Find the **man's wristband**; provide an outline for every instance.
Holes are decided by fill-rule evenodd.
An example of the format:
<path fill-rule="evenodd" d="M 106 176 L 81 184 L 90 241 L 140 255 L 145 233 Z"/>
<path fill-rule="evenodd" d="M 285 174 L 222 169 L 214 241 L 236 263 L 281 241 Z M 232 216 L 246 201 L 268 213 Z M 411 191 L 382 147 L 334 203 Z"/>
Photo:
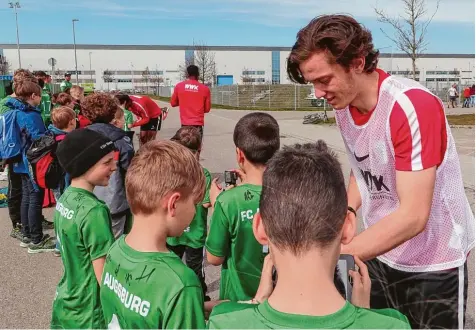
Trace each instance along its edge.
<path fill-rule="evenodd" d="M 348 211 L 352 212 L 355 216 L 356 217 L 357 217 L 356 210 L 350 206 L 348 206 Z"/>

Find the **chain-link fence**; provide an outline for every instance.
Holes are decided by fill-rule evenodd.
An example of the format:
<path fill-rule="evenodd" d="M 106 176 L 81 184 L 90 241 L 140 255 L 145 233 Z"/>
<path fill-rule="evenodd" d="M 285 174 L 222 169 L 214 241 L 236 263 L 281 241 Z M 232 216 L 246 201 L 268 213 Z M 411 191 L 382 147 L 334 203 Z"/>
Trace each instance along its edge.
<path fill-rule="evenodd" d="M 212 104 L 218 104 L 224 106 L 235 107 L 247 109 L 271 109 L 294 110 L 316 110 L 331 109 L 324 99 L 318 99 L 314 96 L 313 89 L 308 85 L 266 85 L 238 85 L 216 86 L 211 88 Z"/>

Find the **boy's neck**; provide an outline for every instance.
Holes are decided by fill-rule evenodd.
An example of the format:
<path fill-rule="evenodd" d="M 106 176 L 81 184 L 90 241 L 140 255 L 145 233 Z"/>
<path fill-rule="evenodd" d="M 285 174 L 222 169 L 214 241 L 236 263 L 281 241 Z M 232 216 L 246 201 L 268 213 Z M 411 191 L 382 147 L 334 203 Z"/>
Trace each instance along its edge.
<path fill-rule="evenodd" d="M 88 191 L 92 193 L 95 187 L 95 186 L 90 183 L 84 179 L 80 177 L 72 179 L 71 184 L 72 187 L 82 189 Z"/>
<path fill-rule="evenodd" d="M 246 178 L 244 182 L 242 183 L 246 184 L 250 184 L 255 185 L 262 186 L 263 179 L 263 175 L 265 170 L 266 169 L 264 165 L 256 165 L 248 164 L 244 166 L 244 171 L 246 174 Z"/>
<path fill-rule="evenodd" d="M 163 225 L 164 221 L 161 221 L 160 217 L 156 213 L 151 215 L 134 215 L 134 223 L 130 232 L 126 237 L 125 240 L 128 245 L 135 250 L 141 252 L 169 252 L 169 251 L 166 245 L 167 233 Z"/>
<path fill-rule="evenodd" d="M 324 258 L 321 252 L 315 249 L 314 251 L 298 257 L 291 255 L 288 251 L 282 254 L 273 252 L 278 276 L 278 280 L 275 288 L 269 299 L 270 305 L 279 312 L 304 315 L 317 316 L 323 316 L 332 314 L 343 308 L 346 302 L 337 290 L 334 283 L 334 274 L 336 263 L 336 259 L 331 256 L 328 258 Z"/>

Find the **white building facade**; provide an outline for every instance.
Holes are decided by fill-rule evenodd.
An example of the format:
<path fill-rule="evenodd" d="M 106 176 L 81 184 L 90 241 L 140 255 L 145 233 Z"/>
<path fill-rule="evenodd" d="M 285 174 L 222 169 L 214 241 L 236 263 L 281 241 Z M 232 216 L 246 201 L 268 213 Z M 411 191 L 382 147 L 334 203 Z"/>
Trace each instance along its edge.
<path fill-rule="evenodd" d="M 181 69 L 184 65 L 187 57 L 193 56 L 194 52 L 192 46 L 138 45 L 76 45 L 77 65 L 79 84 L 94 83 L 95 88 L 100 90 L 147 89 L 158 85 L 165 86 L 174 86 L 181 78 Z M 208 50 L 214 54 L 216 69 L 215 85 L 246 84 L 290 84 L 286 72 L 286 61 L 290 51 L 289 47 L 208 46 Z M 417 62 L 417 79 L 431 89 L 438 88 L 439 84 L 446 85 L 454 83 L 460 86 L 473 85 L 475 80 L 475 54 L 424 54 Z M 62 81 L 65 72 L 72 73 L 72 82 L 76 83 L 75 55 L 73 45 L 43 44 L 22 44 L 20 53 L 22 66 L 33 71 L 42 70 L 53 74 L 55 81 Z M 412 63 L 408 55 L 383 53 L 380 57 L 379 67 L 396 75 L 411 76 Z M 17 44 L 0 44 L 0 49 L 8 61 L 12 72 L 18 68 Z M 47 60 L 54 58 L 56 63 L 54 70 Z"/>

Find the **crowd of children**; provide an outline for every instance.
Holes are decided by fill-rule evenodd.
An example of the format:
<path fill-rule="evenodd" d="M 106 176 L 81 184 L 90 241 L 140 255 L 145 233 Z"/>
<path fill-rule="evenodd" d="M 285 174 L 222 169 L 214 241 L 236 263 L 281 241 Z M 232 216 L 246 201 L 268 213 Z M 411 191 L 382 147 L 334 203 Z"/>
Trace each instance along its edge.
<path fill-rule="evenodd" d="M 15 74 L 14 94 L 5 103 L 5 113 L 16 111 L 22 139 L 21 158 L 9 164 L 12 174 L 20 176 L 23 197 L 20 220 L 12 216 L 14 230 L 22 229 L 18 237 L 30 251 L 52 251 L 56 247 L 63 263 L 64 271 L 54 296 L 51 328 L 336 328 L 409 328 L 408 319 L 395 310 L 369 310 L 370 282 L 365 264 L 356 258 L 359 270 L 351 273 L 354 282 L 352 300 L 347 302 L 334 285 L 334 274 L 341 247 L 351 241 L 356 229 L 355 218 L 348 216 L 346 188 L 338 159 L 324 142 L 280 148 L 279 124 L 271 115 L 259 112 L 250 113 L 239 120 L 233 133 L 240 184 L 224 189 L 199 162 L 203 136 L 197 127 L 184 126 L 168 141 L 150 141 L 135 152 L 131 139 L 125 130 L 127 114 L 115 96 L 99 92 L 85 97 L 75 85 L 69 88 L 71 94 L 59 93 L 49 117 L 41 116 L 42 91 L 37 78 L 22 69 Z M 41 223 L 41 200 L 43 193 L 24 155 L 32 143 L 49 132 L 58 138 L 53 155 L 63 170 L 60 184 L 53 188 L 57 202 L 54 218 L 56 240 L 43 234 Z M 222 265 L 219 301 L 209 301 L 203 268 L 204 254 L 211 265 Z M 79 114 L 88 120 L 88 126 L 81 129 L 77 118 Z M 74 111 L 74 104 L 78 104 L 78 113 Z M 47 119 L 52 121 L 46 130 Z"/>

